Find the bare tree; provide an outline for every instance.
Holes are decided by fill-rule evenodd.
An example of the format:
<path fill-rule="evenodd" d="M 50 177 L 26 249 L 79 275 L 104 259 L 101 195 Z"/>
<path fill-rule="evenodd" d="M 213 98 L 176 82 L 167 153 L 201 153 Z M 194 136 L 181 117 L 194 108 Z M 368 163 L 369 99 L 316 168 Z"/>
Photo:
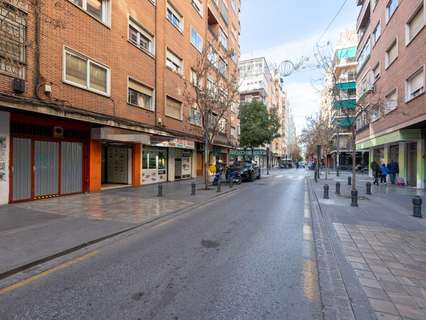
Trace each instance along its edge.
<path fill-rule="evenodd" d="M 219 132 L 226 134 L 227 126 L 227 119 L 229 119 L 231 109 L 239 105 L 239 99 L 238 82 L 239 82 L 235 56 L 235 52 L 221 48 L 222 54 L 218 54 L 215 47 L 221 47 L 210 44 L 204 47 L 197 61 L 191 67 L 191 74 L 190 79 L 186 80 L 184 93 L 185 99 L 185 103 L 192 109 L 191 116 L 197 118 L 201 127 L 204 140 L 204 168 L 205 188 L 208 189 L 209 179 L 208 171 L 210 150 Z"/>

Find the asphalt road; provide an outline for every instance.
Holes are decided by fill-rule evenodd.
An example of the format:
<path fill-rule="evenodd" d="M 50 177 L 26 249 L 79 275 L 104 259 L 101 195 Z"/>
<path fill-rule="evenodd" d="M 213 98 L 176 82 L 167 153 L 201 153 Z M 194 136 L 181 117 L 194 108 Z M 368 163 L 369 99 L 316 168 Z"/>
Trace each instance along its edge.
<path fill-rule="evenodd" d="M 43 275 L 0 295 L 0 319 L 62 319 L 154 319 L 158 320 L 257 319 L 320 319 L 320 305 L 310 227 L 306 222 L 304 172 L 293 170 L 280 171 L 275 177 L 255 182 L 244 190 L 210 205 L 171 219 L 160 224 L 144 227 L 139 233 L 111 244 L 86 258 Z"/>

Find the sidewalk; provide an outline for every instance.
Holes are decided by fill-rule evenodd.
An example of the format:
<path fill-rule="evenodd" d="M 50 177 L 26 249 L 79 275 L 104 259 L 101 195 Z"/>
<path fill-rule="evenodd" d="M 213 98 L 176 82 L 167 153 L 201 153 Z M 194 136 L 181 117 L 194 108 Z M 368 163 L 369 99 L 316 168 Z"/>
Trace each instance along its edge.
<path fill-rule="evenodd" d="M 158 185 L 152 185 L 135 188 L 124 188 L 107 190 L 100 193 L 75 195 L 3 206 L 0 207 L 0 277 L 7 272 L 83 245 L 124 231 L 154 220 L 171 213 L 192 207 L 212 200 L 221 195 L 241 189 L 244 185 L 231 187 L 222 184 L 222 192 L 217 194 L 215 186 L 205 191 L 202 180 L 197 179 L 197 191 L 195 196 L 191 196 L 191 183 L 195 180 L 189 180 L 163 184 L 163 197 L 157 197 Z"/>
<path fill-rule="evenodd" d="M 336 258 L 343 257 L 344 262 L 340 265 L 345 283 L 349 288 L 359 286 L 367 297 L 370 306 L 378 319 L 404 319 L 425 320 L 426 316 L 426 225 L 425 220 L 412 217 L 412 207 L 411 200 L 413 196 L 418 195 L 425 199 L 425 191 L 389 185 L 373 186 L 372 195 L 366 195 L 366 181 L 370 180 L 368 176 L 364 175 L 358 177 L 357 187 L 360 197 L 358 209 L 350 206 L 350 188 L 347 184 L 347 174 L 342 174 L 341 177 L 330 176 L 328 180 L 324 181 L 324 174 L 317 184 L 309 177 L 311 190 L 319 205 L 322 218 L 328 225 L 333 235 L 333 242 L 336 249 Z M 323 199 L 323 186 L 327 183 L 330 187 L 330 199 Z M 335 184 L 338 180 L 341 184 L 341 196 L 335 195 Z M 355 284 L 351 282 L 352 277 L 357 280 Z"/>

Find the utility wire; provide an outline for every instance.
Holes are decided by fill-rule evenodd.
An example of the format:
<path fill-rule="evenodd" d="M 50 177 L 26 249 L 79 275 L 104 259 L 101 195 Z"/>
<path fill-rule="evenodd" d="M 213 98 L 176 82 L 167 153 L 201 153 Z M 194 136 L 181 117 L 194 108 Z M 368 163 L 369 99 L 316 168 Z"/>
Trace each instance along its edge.
<path fill-rule="evenodd" d="M 344 0 L 344 1 L 339 9 L 336 14 L 327 26 L 326 28 L 317 41 L 318 43 L 328 31 L 334 22 L 340 14 L 348 1 L 349 0 Z"/>

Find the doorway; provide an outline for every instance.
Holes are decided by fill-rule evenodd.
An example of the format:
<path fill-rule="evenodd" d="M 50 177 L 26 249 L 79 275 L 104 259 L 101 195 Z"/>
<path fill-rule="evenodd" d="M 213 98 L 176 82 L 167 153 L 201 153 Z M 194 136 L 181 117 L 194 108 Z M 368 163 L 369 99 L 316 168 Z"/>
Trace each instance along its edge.
<path fill-rule="evenodd" d="M 417 184 L 417 143 L 409 143 L 407 147 L 408 149 L 408 175 L 407 184 L 411 186 L 416 186 Z"/>
<path fill-rule="evenodd" d="M 132 183 L 132 147 L 128 145 L 120 145 L 104 144 L 102 147 L 102 188 L 110 188 L 129 185 Z"/>

